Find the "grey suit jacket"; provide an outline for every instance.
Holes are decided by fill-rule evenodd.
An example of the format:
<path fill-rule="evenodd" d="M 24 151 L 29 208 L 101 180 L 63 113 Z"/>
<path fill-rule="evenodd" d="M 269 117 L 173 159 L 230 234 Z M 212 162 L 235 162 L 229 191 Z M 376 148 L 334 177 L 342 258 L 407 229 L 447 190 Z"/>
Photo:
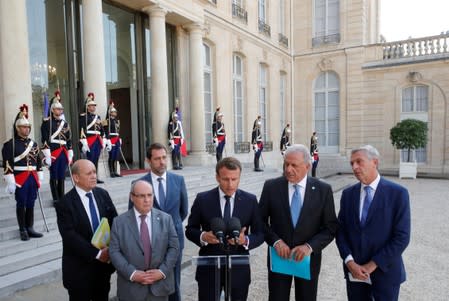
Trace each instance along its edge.
<path fill-rule="evenodd" d="M 116 268 L 118 273 L 117 282 L 117 295 L 120 300 L 129 300 L 135 301 L 146 300 L 149 288 L 154 296 L 167 296 L 175 291 L 175 283 L 173 271 L 176 263 L 179 252 L 179 242 L 171 216 L 155 208 L 152 208 L 151 235 L 152 249 L 150 269 L 160 269 L 167 277 L 149 286 L 129 281 L 132 273 L 137 270 L 145 270 L 144 263 L 144 254 L 136 219 L 133 208 L 129 210 L 118 217 L 114 221 L 111 232 L 111 238 L 109 250 L 111 261 Z"/>

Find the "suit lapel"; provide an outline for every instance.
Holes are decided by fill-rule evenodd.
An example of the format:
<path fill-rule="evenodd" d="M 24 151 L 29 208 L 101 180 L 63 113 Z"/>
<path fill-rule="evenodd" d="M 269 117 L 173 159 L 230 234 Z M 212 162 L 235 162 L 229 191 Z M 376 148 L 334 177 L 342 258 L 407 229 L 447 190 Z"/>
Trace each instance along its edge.
<path fill-rule="evenodd" d="M 136 241 L 142 251 L 143 251 L 143 246 L 140 237 L 140 233 L 138 227 L 137 221 L 135 217 L 134 210 L 135 209 L 131 209 L 126 213 L 127 215 L 127 226 L 129 229 L 129 231 L 128 231 Z"/>
<path fill-rule="evenodd" d="M 315 185 L 309 177 L 308 176 L 303 199 L 303 201 L 301 210 L 298 222 L 297 222 L 296 226 L 298 226 L 304 215 L 305 217 L 310 210 L 313 205 L 313 195 L 315 191 L 316 190 Z"/>
<path fill-rule="evenodd" d="M 174 198 L 173 196 L 175 188 L 174 189 L 175 185 L 173 182 L 173 178 L 172 175 L 168 172 L 166 172 L 166 191 L 165 210 L 163 211 L 168 212 L 172 204 L 171 202 Z"/>
<path fill-rule="evenodd" d="M 285 214 L 285 218 L 288 219 L 289 222 L 292 228 L 294 228 L 291 221 L 292 221 L 290 206 L 289 195 L 288 186 L 288 182 L 284 176 L 280 184 L 280 195 L 279 197 L 281 209 Z"/>
<path fill-rule="evenodd" d="M 353 187 L 351 194 L 350 199 L 355 200 L 352 204 L 353 207 L 354 205 L 354 210 L 352 210 L 354 214 L 353 217 L 354 221 L 354 225 L 356 225 L 359 227 L 361 226 L 360 219 L 360 199 L 361 187 L 361 183 L 359 182 L 358 184 Z"/>
<path fill-rule="evenodd" d="M 79 214 L 84 227 L 89 230 L 92 235 L 93 233 L 91 223 L 86 211 L 82 203 L 82 201 L 75 188 L 73 188 L 71 192 L 72 192 L 73 201 L 73 205 L 75 209 Z"/>
<path fill-rule="evenodd" d="M 154 197 L 153 207 L 158 208 L 156 209 L 161 209 L 159 202 L 154 192 L 154 185 L 152 181 L 151 171 L 144 177 L 144 180 L 148 182 L 152 185 L 153 189 L 153 193 Z"/>
<path fill-rule="evenodd" d="M 101 218 L 106 216 L 106 214 L 105 209 L 103 205 L 103 201 L 101 197 L 100 197 L 97 189 L 95 187 L 92 191 L 99 213 L 99 223 L 101 220 Z"/>
<path fill-rule="evenodd" d="M 239 190 L 237 190 L 235 194 L 234 201 L 234 206 L 233 211 L 231 216 L 234 217 L 236 217 L 242 220 L 242 216 L 238 213 L 243 212 L 244 209 L 243 206 L 244 206 L 243 202 L 241 199 L 241 194 Z"/>
<path fill-rule="evenodd" d="M 377 187 L 374 195 L 369 209 L 368 212 L 366 220 L 365 225 L 369 223 L 373 216 L 376 215 L 375 213 L 378 208 L 381 207 L 381 203 L 385 198 L 383 194 L 384 190 L 386 189 L 383 189 L 384 182 L 382 178 L 381 178 Z"/>
<path fill-rule="evenodd" d="M 215 213 L 211 216 L 222 217 L 223 217 L 221 209 L 220 202 L 219 188 L 217 187 L 216 187 L 213 192 L 214 195 L 213 200 L 214 200 L 211 204 L 212 208 L 211 208 L 213 213 Z M 235 202 L 234 205 L 235 207 Z"/>

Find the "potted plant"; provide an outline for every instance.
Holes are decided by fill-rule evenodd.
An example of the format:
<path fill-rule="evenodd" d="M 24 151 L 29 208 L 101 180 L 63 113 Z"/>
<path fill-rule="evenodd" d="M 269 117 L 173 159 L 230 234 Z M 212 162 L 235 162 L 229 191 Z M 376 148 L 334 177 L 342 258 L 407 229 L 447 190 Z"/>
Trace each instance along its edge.
<path fill-rule="evenodd" d="M 406 162 L 401 159 L 399 171 L 399 178 L 416 178 L 417 172 L 417 165 L 416 160 L 412 161 L 411 152 L 416 149 L 425 147 L 427 143 L 427 136 L 428 128 L 426 122 L 415 119 L 404 119 L 396 124 L 390 131 L 390 139 L 394 147 L 399 150 L 407 150 Z"/>

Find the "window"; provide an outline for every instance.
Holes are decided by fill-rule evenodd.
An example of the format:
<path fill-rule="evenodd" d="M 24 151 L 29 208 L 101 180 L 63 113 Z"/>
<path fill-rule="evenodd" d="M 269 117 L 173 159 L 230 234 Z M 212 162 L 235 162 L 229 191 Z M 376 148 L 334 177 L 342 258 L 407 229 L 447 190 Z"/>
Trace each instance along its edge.
<path fill-rule="evenodd" d="M 401 114 L 401 120 L 404 119 L 411 118 L 421 120 L 427 122 L 428 120 L 428 100 L 429 90 L 428 86 L 424 85 L 416 85 L 409 87 L 402 89 Z M 419 163 L 423 163 L 427 162 L 427 147 L 417 149 L 411 152 L 411 160 Z M 407 161 L 408 154 L 408 150 L 401 150 L 401 161 Z"/>
<path fill-rule="evenodd" d="M 339 0 L 315 0 L 314 23 L 314 37 L 312 42 L 313 46 L 319 45 L 325 43 L 337 43 L 340 41 L 339 16 Z"/>
<path fill-rule="evenodd" d="M 266 110 L 267 106 L 266 99 L 267 101 L 267 68 L 264 64 L 260 64 L 259 73 L 259 114 L 262 118 L 262 130 L 263 140 L 264 142 L 268 141 L 267 122 L 267 114 Z"/>
<path fill-rule="evenodd" d="M 265 0 L 259 0 L 258 3 L 258 10 L 259 20 L 265 22 L 266 24 L 266 4 Z"/>
<path fill-rule="evenodd" d="M 285 7 L 285 0 L 279 0 L 279 33 L 284 35 L 285 33 L 285 16 L 286 12 Z"/>
<path fill-rule="evenodd" d="M 211 59 L 211 48 L 207 45 L 203 43 L 203 66 L 204 88 L 204 107 L 205 113 L 204 111 L 205 117 L 205 139 L 206 143 L 211 142 L 212 140 L 212 121 L 213 117 L 212 102 L 212 75 L 213 73 Z"/>
<path fill-rule="evenodd" d="M 233 55 L 233 93 L 234 115 L 234 124 L 235 142 L 243 142 L 245 137 L 244 132 L 244 114 L 243 79 L 243 63 L 242 58 L 238 55 Z"/>
<path fill-rule="evenodd" d="M 286 103 L 285 105 L 286 100 L 285 100 L 286 80 L 286 75 L 285 73 L 281 73 L 280 76 L 280 129 L 282 129 L 286 126 L 286 122 L 285 113 L 286 115 L 285 109 Z"/>
<path fill-rule="evenodd" d="M 315 130 L 318 136 L 318 146 L 321 153 L 337 153 L 339 149 L 339 80 L 337 76 L 334 72 L 322 72 L 316 80 L 314 90 L 314 112 Z"/>

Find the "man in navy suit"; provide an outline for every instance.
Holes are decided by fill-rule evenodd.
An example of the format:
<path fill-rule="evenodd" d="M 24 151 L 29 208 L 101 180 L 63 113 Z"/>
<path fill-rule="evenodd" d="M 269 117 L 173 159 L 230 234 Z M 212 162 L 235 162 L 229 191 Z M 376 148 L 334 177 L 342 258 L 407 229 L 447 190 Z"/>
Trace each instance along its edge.
<path fill-rule="evenodd" d="M 383 178 L 378 174 L 379 152 L 373 146 L 367 145 L 356 149 L 352 150 L 350 163 L 354 174 L 360 182 L 344 190 L 341 199 L 340 211 L 338 217 L 340 224 L 336 239 L 341 258 L 344 260 L 344 270 L 346 281 L 348 300 L 398 300 L 400 284 L 406 280 L 406 275 L 402 255 L 410 240 L 410 227 L 411 222 L 409 198 L 408 192 L 405 188 Z"/>
<path fill-rule="evenodd" d="M 230 255 L 248 255 L 250 249 L 256 248 L 263 243 L 263 227 L 258 208 L 257 199 L 254 195 L 238 189 L 242 167 L 240 163 L 236 158 L 227 157 L 219 161 L 216 166 L 216 179 L 219 186 L 211 190 L 199 193 L 192 206 L 186 229 L 186 237 L 200 247 L 199 256 L 226 255 L 226 247 Z M 246 300 L 251 279 L 249 265 L 232 266 L 232 280 L 230 292 L 231 300 L 236 301 Z M 198 301 L 212 301 L 219 300 L 219 296 L 215 290 L 215 275 L 210 267 L 204 266 L 198 266 L 196 273 L 196 279 L 198 283 Z M 223 246 L 211 230 L 211 219 L 216 218 L 228 219 L 232 217 L 238 218 L 242 226 L 238 240 L 231 239 L 225 240 Z M 225 273 L 220 274 L 220 292 L 224 286 Z"/>
<path fill-rule="evenodd" d="M 286 149 L 284 156 L 284 176 L 265 181 L 260 200 L 260 208 L 263 221 L 265 225 L 265 240 L 269 246 L 273 246 L 279 256 L 286 259 L 290 258 L 299 261 L 310 254 L 310 266 L 311 280 L 306 280 L 301 278 L 269 271 L 268 275 L 269 301 L 290 301 L 290 292 L 293 279 L 295 283 L 295 301 L 316 300 L 319 273 L 320 271 L 322 250 L 334 239 L 338 223 L 335 212 L 333 194 L 330 185 L 311 177 L 306 176 L 311 167 L 311 158 L 309 150 L 305 145 L 295 144 Z"/>
<path fill-rule="evenodd" d="M 55 203 L 58 227 L 62 238 L 63 251 L 62 258 L 62 275 L 64 287 L 68 290 L 70 301 L 107 301 L 110 288 L 110 277 L 115 270 L 110 261 L 108 246 L 100 250 L 91 244 L 91 240 L 102 218 L 107 218 L 110 226 L 117 215 L 114 205 L 107 191 L 96 186 L 97 180 L 95 164 L 88 160 L 82 159 L 75 162 L 72 167 L 72 173 L 75 186 L 59 202 Z"/>
<path fill-rule="evenodd" d="M 153 143 L 147 150 L 147 162 L 151 169 L 149 173 L 138 179 L 146 181 L 152 184 L 154 191 L 154 208 L 161 210 L 171 215 L 175 226 L 179 241 L 179 254 L 175 269 L 175 292 L 169 296 L 169 301 L 177 301 L 181 300 L 180 287 L 180 280 L 182 252 L 184 245 L 183 227 L 182 222 L 187 217 L 189 207 L 186 186 L 183 176 L 166 171 L 167 165 L 167 150 L 164 145 L 157 143 Z M 129 209 L 133 207 L 131 200 L 129 203 Z"/>

